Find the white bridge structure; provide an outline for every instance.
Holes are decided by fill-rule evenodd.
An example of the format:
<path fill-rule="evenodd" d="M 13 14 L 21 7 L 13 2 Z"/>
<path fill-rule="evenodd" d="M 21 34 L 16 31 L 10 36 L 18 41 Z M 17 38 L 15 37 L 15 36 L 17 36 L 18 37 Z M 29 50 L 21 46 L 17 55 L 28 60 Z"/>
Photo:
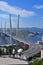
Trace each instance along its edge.
<path fill-rule="evenodd" d="M 12 37 L 14 40 L 18 40 L 17 41 L 25 43 L 29 45 L 29 49 L 23 52 L 23 57 L 29 58 L 35 55 L 41 51 L 41 49 L 39 45 L 38 44 L 34 44 L 28 41 L 27 41 L 23 38 L 21 38 L 18 36 L 19 32 L 19 19 L 20 15 L 18 15 L 18 22 L 17 27 L 16 36 L 12 36 L 12 27 L 11 18 L 11 14 L 10 17 L 10 34 L 9 34 L 5 31 L 3 31 L 4 36 L 5 34 L 10 37 L 10 44 L 14 44 L 12 42 Z M 2 28 L 2 23 L 1 26 Z M 4 41 L 5 41 L 5 40 L 4 39 Z"/>

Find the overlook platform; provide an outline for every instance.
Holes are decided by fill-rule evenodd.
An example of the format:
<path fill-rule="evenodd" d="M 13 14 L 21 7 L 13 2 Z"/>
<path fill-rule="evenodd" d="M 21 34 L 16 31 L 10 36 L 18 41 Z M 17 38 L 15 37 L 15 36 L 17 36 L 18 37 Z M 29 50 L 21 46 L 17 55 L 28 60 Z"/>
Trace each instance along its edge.
<path fill-rule="evenodd" d="M 9 58 L 9 56 L 3 56 L 1 57 L 0 58 L 0 65 L 20 65 L 18 64 L 24 65 L 22 64 L 28 65 L 28 62 L 21 59 L 13 58 Z"/>

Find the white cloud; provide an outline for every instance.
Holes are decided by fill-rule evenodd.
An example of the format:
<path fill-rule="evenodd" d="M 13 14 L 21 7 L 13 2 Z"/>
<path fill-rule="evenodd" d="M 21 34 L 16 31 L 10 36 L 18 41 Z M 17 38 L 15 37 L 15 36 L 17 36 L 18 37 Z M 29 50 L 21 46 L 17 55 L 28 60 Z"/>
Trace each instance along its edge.
<path fill-rule="evenodd" d="M 4 18 L 9 19 L 10 16 L 6 14 L 0 14 L 0 18 Z M 17 20 L 17 17 L 15 17 L 11 16 L 12 21 L 13 20 Z"/>
<path fill-rule="evenodd" d="M 0 14 L 0 18 L 9 18 L 9 16 L 5 14 Z"/>
<path fill-rule="evenodd" d="M 0 10 L 2 11 L 9 12 L 7 13 L 18 15 L 19 13 L 21 17 L 23 17 L 34 16 L 35 14 L 35 12 L 33 11 L 28 11 L 24 9 L 13 6 L 10 6 L 7 2 L 1 1 L 0 2 Z"/>
<path fill-rule="evenodd" d="M 37 9 L 43 9 L 43 5 L 35 5 L 33 6 Z"/>

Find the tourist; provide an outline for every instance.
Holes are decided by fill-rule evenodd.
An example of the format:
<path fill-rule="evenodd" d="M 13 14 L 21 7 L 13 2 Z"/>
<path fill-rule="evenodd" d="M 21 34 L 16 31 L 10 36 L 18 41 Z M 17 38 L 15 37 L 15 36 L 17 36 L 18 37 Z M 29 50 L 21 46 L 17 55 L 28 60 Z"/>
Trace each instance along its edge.
<path fill-rule="evenodd" d="M 11 57 L 12 51 L 10 47 L 9 52 L 9 57 Z"/>
<path fill-rule="evenodd" d="M 14 59 L 16 52 L 14 48 L 13 48 L 12 52 L 13 56 Z"/>
<path fill-rule="evenodd" d="M 2 55 L 2 51 L 0 47 L 0 57 Z"/>
<path fill-rule="evenodd" d="M 6 48 L 3 49 L 4 53 L 5 55 L 6 53 Z"/>
<path fill-rule="evenodd" d="M 19 48 L 17 52 L 18 52 L 19 57 L 21 58 L 22 53 L 23 49 L 21 48 Z"/>

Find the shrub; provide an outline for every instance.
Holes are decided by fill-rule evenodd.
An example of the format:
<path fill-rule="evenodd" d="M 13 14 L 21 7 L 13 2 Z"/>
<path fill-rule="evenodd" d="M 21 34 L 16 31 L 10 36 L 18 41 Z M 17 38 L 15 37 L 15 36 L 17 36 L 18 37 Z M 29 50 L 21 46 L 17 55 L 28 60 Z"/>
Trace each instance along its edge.
<path fill-rule="evenodd" d="M 32 63 L 31 61 L 30 65 L 43 65 L 43 60 L 38 61 L 38 60 L 37 60 Z"/>

